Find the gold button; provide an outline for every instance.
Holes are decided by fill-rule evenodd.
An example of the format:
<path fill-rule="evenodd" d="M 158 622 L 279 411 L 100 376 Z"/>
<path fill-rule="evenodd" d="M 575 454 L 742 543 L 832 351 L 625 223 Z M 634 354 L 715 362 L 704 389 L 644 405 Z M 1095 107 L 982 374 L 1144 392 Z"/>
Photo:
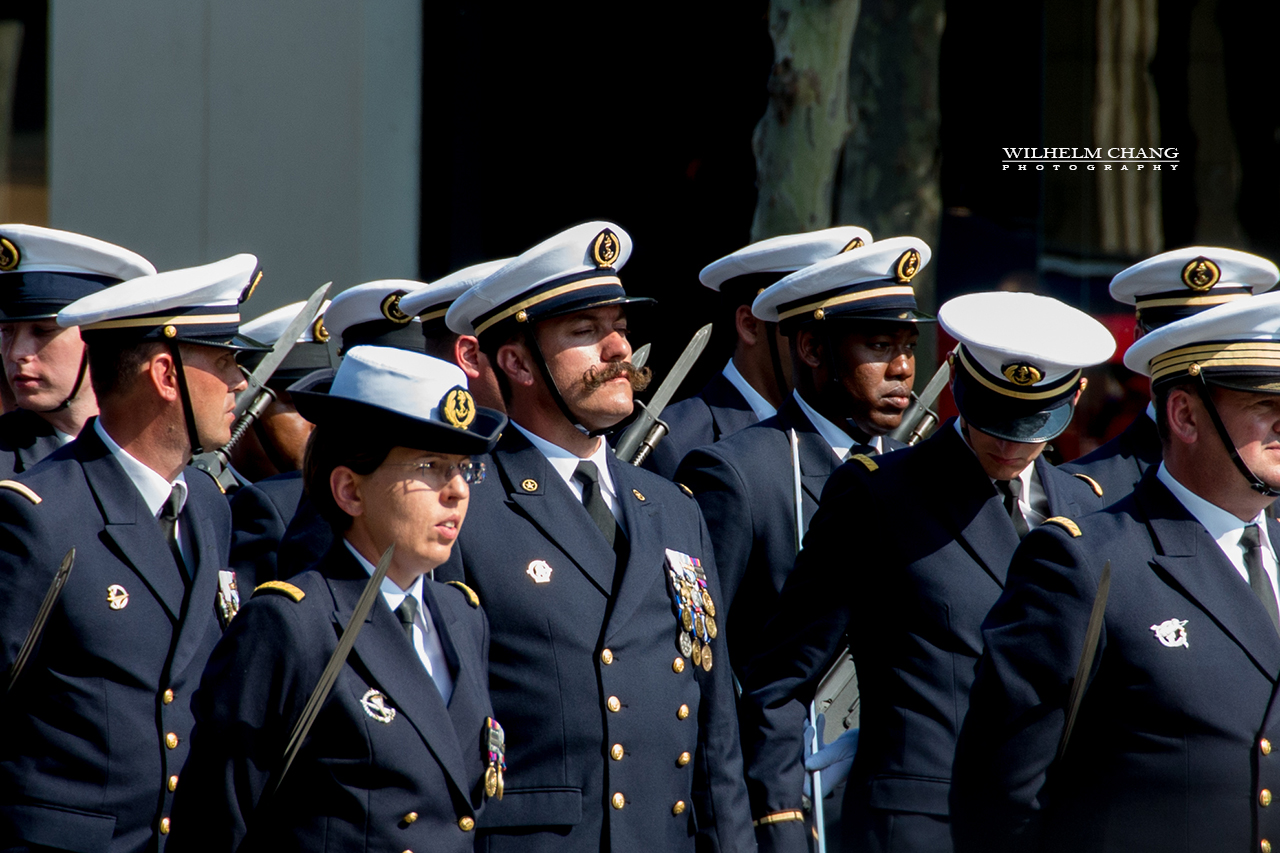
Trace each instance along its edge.
<path fill-rule="evenodd" d="M 672 666 L 674 673 L 683 673 L 685 666 L 684 661 L 682 657 L 676 657 L 673 662 Z"/>
<path fill-rule="evenodd" d="M 168 780 L 168 790 L 171 792 L 175 791 L 178 783 L 178 775 L 171 775 Z"/>
<path fill-rule="evenodd" d="M 620 711 L 621 705 L 620 700 L 615 696 L 610 696 L 607 701 L 607 706 L 610 711 L 615 712 Z"/>
<path fill-rule="evenodd" d="M 1269 755 L 1272 749 L 1271 742 L 1266 738 L 1262 738 L 1260 742 L 1260 749 L 1263 755 Z"/>
<path fill-rule="evenodd" d="M 687 765 L 691 761 L 691 756 L 689 752 L 682 752 L 679 756 L 677 760 L 678 766 L 683 767 Z"/>
<path fill-rule="evenodd" d="M 165 705 L 169 704 L 173 702 L 175 697 L 174 691 L 171 689 L 166 689 L 162 696 L 162 700 Z"/>
<path fill-rule="evenodd" d="M 458 825 L 461 830 L 465 832 L 468 832 L 474 829 L 475 823 L 474 819 L 469 816 L 464 816 L 458 820 Z"/>
<path fill-rule="evenodd" d="M 685 801 L 681 800 L 676 802 L 673 806 L 672 811 L 673 815 L 679 815 L 683 813 L 686 807 Z"/>
<path fill-rule="evenodd" d="M 690 712 L 689 708 L 687 704 L 682 704 L 677 711 L 677 715 L 678 719 L 683 720 L 688 717 Z"/>
<path fill-rule="evenodd" d="M 614 808 L 619 810 L 623 808 L 625 804 L 625 798 L 623 794 L 617 791 L 612 797 L 611 801 Z"/>
<path fill-rule="evenodd" d="M 624 749 L 621 744 L 614 744 L 610 751 L 611 757 L 615 760 L 621 760 L 624 755 Z"/>
<path fill-rule="evenodd" d="M 1262 806 L 1266 807 L 1270 805 L 1272 801 L 1272 795 L 1269 789 L 1263 788 L 1259 794 L 1259 801 Z"/>
<path fill-rule="evenodd" d="M 415 822 L 418 818 L 418 812 L 412 811 L 403 816 L 403 822 L 406 824 L 411 824 Z"/>
<path fill-rule="evenodd" d="M 160 825 L 160 830 L 161 834 L 168 834 L 170 831 L 170 819 L 166 817 L 161 820 Z"/>
<path fill-rule="evenodd" d="M 1270 842 L 1266 839 L 1261 839 L 1260 845 L 1261 853 L 1271 853 L 1272 848 Z"/>
<path fill-rule="evenodd" d="M 173 749 L 177 747 L 179 742 L 178 736 L 174 733 L 170 732 L 165 736 L 165 743 L 169 749 Z"/>
<path fill-rule="evenodd" d="M 614 657 L 612 651 L 606 647 L 601 653 L 600 657 L 602 662 L 606 665 L 612 664 Z"/>

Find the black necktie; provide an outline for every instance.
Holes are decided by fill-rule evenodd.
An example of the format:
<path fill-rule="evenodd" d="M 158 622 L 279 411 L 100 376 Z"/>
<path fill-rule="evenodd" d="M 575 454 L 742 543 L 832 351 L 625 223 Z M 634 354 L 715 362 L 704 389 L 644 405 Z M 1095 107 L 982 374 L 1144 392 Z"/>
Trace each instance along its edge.
<path fill-rule="evenodd" d="M 617 522 L 603 498 L 599 484 L 599 471 L 593 462 L 583 460 L 578 465 L 573 477 L 581 483 L 583 490 L 583 503 L 589 514 L 611 548 L 615 545 L 617 529 Z"/>
<path fill-rule="evenodd" d="M 169 548 L 185 579 L 189 576 L 188 568 L 180 550 L 177 533 L 177 525 L 182 499 L 182 495 L 179 486 L 175 484 L 161 509 L 158 519 Z"/>
<path fill-rule="evenodd" d="M 401 604 L 397 607 L 395 612 L 401 623 L 411 644 L 414 640 L 413 629 L 418 611 L 418 601 L 410 595 L 406 595 Z"/>
<path fill-rule="evenodd" d="M 1263 567 L 1259 527 L 1255 523 L 1245 526 L 1239 543 L 1243 551 L 1245 566 L 1248 574 L 1250 586 L 1262 604 L 1274 626 L 1280 631 L 1280 614 L 1278 614 L 1275 592 L 1270 580 Z"/>
<path fill-rule="evenodd" d="M 994 482 L 1003 496 L 1004 507 L 1009 515 L 1019 539 L 1023 538 L 1029 531 L 1029 527 L 1020 507 L 1018 499 L 1022 489 L 1022 481 L 1016 478 L 1012 480 L 998 480 Z"/>

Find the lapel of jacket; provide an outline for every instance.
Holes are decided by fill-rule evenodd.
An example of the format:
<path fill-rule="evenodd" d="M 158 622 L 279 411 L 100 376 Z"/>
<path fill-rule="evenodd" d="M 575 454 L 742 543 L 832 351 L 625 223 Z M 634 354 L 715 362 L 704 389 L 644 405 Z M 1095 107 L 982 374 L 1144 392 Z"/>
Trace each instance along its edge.
<path fill-rule="evenodd" d="M 104 534 L 114 543 L 123 559 L 142 580 L 175 621 L 180 618 L 186 588 L 157 523 L 144 504 L 141 494 L 91 426 L 87 425 L 76 442 L 76 454 L 81 464 L 88 484 L 104 516 Z"/>
<path fill-rule="evenodd" d="M 932 480 L 946 484 L 947 499 L 930 502 L 938 508 L 942 522 L 976 562 L 1003 588 L 1010 560 L 1019 540 L 1002 500 L 972 451 L 957 433 L 949 420 L 932 436 L 919 446 L 924 453 L 918 460 L 927 460 L 916 469 L 932 471 Z"/>
<path fill-rule="evenodd" d="M 842 462 L 806 415 L 792 395 L 787 398 L 777 416 L 779 425 L 785 436 L 792 427 L 796 430 L 799 450 L 802 489 L 813 505 L 805 508 L 806 520 L 813 515 L 826 482 L 834 471 Z M 790 458 L 787 459 L 787 470 L 791 469 Z M 789 435 L 786 443 L 789 448 Z"/>
<path fill-rule="evenodd" d="M 15 454 L 22 464 L 17 470 L 28 471 L 36 464 L 61 446 L 51 425 L 37 414 L 21 409 L 15 410 L 29 427 L 33 438 L 29 445 L 23 444 L 16 447 Z"/>
<path fill-rule="evenodd" d="M 617 488 L 629 545 L 628 561 L 609 617 L 605 642 L 610 642 L 619 627 L 623 625 L 644 598 L 655 581 L 664 577 L 664 549 L 658 515 L 658 497 L 646 494 L 637 487 L 634 468 L 611 457 L 609 462 L 611 474 Z"/>
<path fill-rule="evenodd" d="M 470 797 L 464 762 L 456 731 L 442 697 L 413 647 L 407 640 L 402 625 L 379 594 L 350 654 L 367 672 L 372 683 L 389 696 L 392 705 L 413 727 L 466 800 Z M 332 619 L 340 637 L 370 577 L 338 540 L 321 566 L 335 603 Z M 394 718 L 388 725 L 396 725 Z"/>
<path fill-rule="evenodd" d="M 478 731 L 481 718 L 491 715 L 485 699 L 487 695 L 487 672 L 480 672 L 480 661 L 469 659 L 464 660 L 453 637 L 458 628 L 452 611 L 442 605 L 437 594 L 436 583 L 424 578 L 423 587 L 423 601 L 431 615 L 452 674 L 454 686 L 447 708 L 463 750 L 468 747 L 468 740 Z"/>
<path fill-rule="evenodd" d="M 516 429 L 508 429 L 492 457 L 501 470 L 509 502 L 513 504 L 540 529 L 544 537 L 569 556 L 576 566 L 607 596 L 611 594 L 613 569 L 616 563 L 616 555 L 598 531 L 583 505 L 541 452 Z"/>
<path fill-rule="evenodd" d="M 1268 678 L 1275 681 L 1280 670 L 1280 637 L 1254 593 L 1206 530 L 1157 478 L 1150 470 L 1134 492 L 1148 523 L 1158 553 L 1151 562 L 1166 573 L 1183 592 L 1203 609 L 1213 621 L 1238 644 Z M 1268 534 L 1274 536 L 1280 532 L 1274 522 L 1268 522 Z M 1183 618 L 1183 614 L 1167 614 L 1171 617 Z"/>
<path fill-rule="evenodd" d="M 198 495 L 207 494 L 212 488 L 204 480 L 208 475 L 190 466 L 185 469 L 184 476 L 188 486 L 188 502 L 181 515 L 181 524 L 189 526 L 190 539 L 194 554 L 187 555 L 189 560 L 195 559 L 187 607 L 189 613 L 215 609 L 219 571 L 229 568 L 223 561 L 228 543 L 218 541 L 212 517 L 207 513 L 199 512 L 202 500 Z M 180 672 L 203 645 L 203 636 L 206 631 L 220 630 L 218 618 L 187 618 L 185 613 L 171 667 L 173 672 Z M 213 500 L 225 499 L 218 495 L 211 495 Z M 253 590 L 245 590 L 245 601 Z"/>
<path fill-rule="evenodd" d="M 1046 496 L 1050 517 L 1059 516 L 1075 519 L 1083 513 L 1079 504 L 1069 492 L 1070 484 L 1063 479 L 1075 479 L 1060 471 L 1041 456 L 1035 460 L 1035 473 Z"/>
<path fill-rule="evenodd" d="M 716 441 L 725 436 L 738 431 L 758 422 L 755 414 L 750 405 L 740 391 L 720 372 L 715 375 L 704 388 L 700 395 L 709 408 L 713 424 L 713 434 Z"/>

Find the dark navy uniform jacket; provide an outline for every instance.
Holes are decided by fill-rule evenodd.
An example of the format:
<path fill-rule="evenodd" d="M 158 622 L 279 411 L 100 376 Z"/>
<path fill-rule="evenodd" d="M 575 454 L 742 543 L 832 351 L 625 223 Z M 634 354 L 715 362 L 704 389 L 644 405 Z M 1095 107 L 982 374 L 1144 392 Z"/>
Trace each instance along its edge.
<path fill-rule="evenodd" d="M 777 617 L 756 634 L 760 651 L 744 669 L 743 738 L 754 817 L 799 808 L 802 782 L 801 737 L 807 705 L 824 670 L 847 636 L 859 677 L 861 734 L 843 805 L 845 843 L 852 849 L 916 849 L 883 835 L 885 811 L 930 816 L 944 851 L 949 846 L 945 823 L 955 740 L 966 709 L 975 664 L 982 650 L 981 622 L 1004 586 L 1008 563 L 1019 541 L 1001 498 L 973 453 L 949 422 L 922 444 L 874 459 L 874 470 L 856 460 L 845 464 L 830 478 L 794 569 L 784 588 Z M 1101 503 L 1084 483 L 1038 458 L 1034 467 L 1053 514 L 1080 513 L 1082 505 Z M 771 834 L 778 849 L 806 850 L 802 823 L 775 824 Z"/>
<path fill-rule="evenodd" d="M 692 449 L 717 442 L 724 438 L 758 422 L 756 415 L 745 397 L 721 372 L 716 374 L 698 394 L 667 407 L 660 416 L 671 428 L 644 462 L 644 467 L 669 479 L 673 478 L 682 459 Z"/>
<path fill-rule="evenodd" d="M 16 409 L 0 416 L 0 479 L 8 479 L 31 468 L 38 462 L 62 446 L 55 429 L 45 420 L 35 413 L 22 409 Z"/>
<path fill-rule="evenodd" d="M 803 517 L 807 525 L 816 511 L 822 488 L 841 462 L 793 397 L 789 395 L 777 415 L 715 444 L 692 451 L 681 464 L 675 479 L 694 493 L 710 531 L 726 601 L 735 662 L 740 666 L 747 661 L 740 648 L 755 631 L 743 626 L 762 626 L 776 611 L 778 596 L 795 562 L 797 547 L 794 492 L 789 430 L 796 429 L 801 473 Z M 886 437 L 887 448 L 904 446 Z M 854 453 L 873 453 L 867 447 L 856 447 Z"/>
<path fill-rule="evenodd" d="M 490 684 L 495 712 L 506 731 L 509 773 L 504 800 L 490 802 L 482 820 L 484 850 L 532 853 L 694 851 L 696 831 L 702 833 L 713 851 L 752 851 L 754 847 L 744 785 L 732 681 L 723 630 L 711 643 L 714 667 L 707 672 L 682 656 L 664 548 L 700 558 L 715 602 L 720 596 L 713 555 L 697 505 L 668 480 L 609 458 L 630 551 L 624 569 L 614 573 L 615 555 L 580 502 L 542 453 L 517 430 L 509 429 L 490 458 L 488 479 L 472 490 L 467 519 L 449 562 L 435 571 L 437 579 L 460 579 L 477 591 L 491 621 Z"/>
<path fill-rule="evenodd" d="M 424 580 L 423 597 L 439 635 L 455 685 L 448 707 L 394 614 L 379 595 L 349 657 L 277 796 L 255 811 L 271 773 L 278 767 L 295 723 L 315 687 L 370 577 L 340 541 L 315 569 L 295 576 L 291 582 L 305 596 L 296 601 L 290 594 L 261 591 L 241 609 L 212 655 L 195 701 L 197 726 L 190 760 L 183 774 L 174 816 L 172 851 L 236 851 L 249 826 L 246 851 L 471 851 L 475 842 L 474 819 L 484 801 L 486 718 L 492 715 L 487 688 L 488 627 L 483 613 L 458 589 Z M 394 709 L 389 719 L 376 705 Z"/>
<path fill-rule="evenodd" d="M 1131 496 L 1101 512 L 1075 520 L 1080 535 L 1051 523 L 1028 535 L 1014 557 L 1005 591 L 983 625 L 986 644 L 957 753 L 953 794 L 954 836 L 960 850 L 1161 851 L 1263 851 L 1280 842 L 1280 803 L 1267 807 L 1280 785 L 1280 707 L 1276 701 L 1280 638 L 1250 587 L 1206 531 L 1151 471 Z M 1104 562 L 1111 563 L 1111 581 L 1100 642 L 1080 711 L 1062 762 L 1054 762 L 1063 730 L 1070 683 L 1075 675 Z M 1171 629 L 1163 643 L 1155 629 L 1175 619 L 1183 640 Z M 1280 527 L 1268 521 L 1270 541 L 1280 543 Z"/>
<path fill-rule="evenodd" d="M 1131 493 L 1148 468 L 1159 464 L 1162 459 L 1162 448 L 1155 422 L 1143 412 L 1120 434 L 1088 454 L 1062 466 L 1062 470 L 1074 474 L 1085 474 L 1097 482 L 1104 491 L 1104 500 L 1108 503 L 1117 501 Z"/>
<path fill-rule="evenodd" d="M 230 562 L 242 589 L 251 590 L 261 583 L 278 578 L 277 554 L 289 523 L 296 513 L 304 491 L 301 471 L 283 473 L 246 485 L 237 490 L 231 499 L 233 530 Z"/>
<path fill-rule="evenodd" d="M 66 550 L 76 547 L 75 565 L 34 654 L 0 713 L 0 844 L 41 845 L 72 851 L 121 853 L 164 849 L 174 781 L 187 756 L 192 722 L 191 697 L 221 629 L 215 610 L 219 570 L 226 569 L 231 518 L 227 503 L 211 479 L 190 466 L 184 471 L 189 493 L 181 518 L 197 556 L 193 579 L 188 586 L 143 498 L 91 426 L 82 435 L 19 478 L 40 503 L 9 489 L 0 489 L 0 668 L 9 669 Z"/>

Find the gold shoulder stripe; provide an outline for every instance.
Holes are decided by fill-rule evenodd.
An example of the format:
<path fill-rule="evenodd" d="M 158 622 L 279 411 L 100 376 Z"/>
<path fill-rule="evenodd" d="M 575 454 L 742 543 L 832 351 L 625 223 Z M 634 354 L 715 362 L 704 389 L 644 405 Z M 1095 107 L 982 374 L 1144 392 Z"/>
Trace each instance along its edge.
<path fill-rule="evenodd" d="M 1097 497 L 1102 497 L 1104 493 L 1102 486 L 1094 479 L 1082 473 L 1074 473 L 1073 475 L 1088 484 Z"/>
<path fill-rule="evenodd" d="M 675 483 L 681 490 L 685 494 L 692 499 L 694 497 L 694 493 L 687 486 L 682 483 Z"/>
<path fill-rule="evenodd" d="M 299 602 L 305 597 L 305 593 L 299 588 L 294 585 L 283 581 L 274 580 L 266 582 L 257 586 L 254 591 L 255 595 L 261 592 L 273 593 L 283 595 L 292 598 L 295 602 Z"/>
<path fill-rule="evenodd" d="M 1045 523 L 1053 523 L 1057 524 L 1070 533 L 1073 538 L 1077 538 L 1081 536 L 1082 532 L 1076 523 L 1069 518 L 1058 516 L 1047 518 Z"/>
<path fill-rule="evenodd" d="M 862 454 L 857 454 L 852 456 L 850 461 L 855 461 L 859 462 L 866 467 L 868 471 L 873 472 L 878 470 L 879 466 L 873 459 L 866 455 Z"/>
<path fill-rule="evenodd" d="M 19 482 L 10 479 L 0 480 L 0 488 L 7 489 L 18 493 L 36 505 L 42 503 L 42 498 L 29 487 Z"/>
<path fill-rule="evenodd" d="M 463 592 L 466 596 L 470 605 L 474 608 L 480 607 L 480 601 L 478 595 L 467 585 L 459 581 L 448 581 L 446 585 L 454 586 Z"/>

